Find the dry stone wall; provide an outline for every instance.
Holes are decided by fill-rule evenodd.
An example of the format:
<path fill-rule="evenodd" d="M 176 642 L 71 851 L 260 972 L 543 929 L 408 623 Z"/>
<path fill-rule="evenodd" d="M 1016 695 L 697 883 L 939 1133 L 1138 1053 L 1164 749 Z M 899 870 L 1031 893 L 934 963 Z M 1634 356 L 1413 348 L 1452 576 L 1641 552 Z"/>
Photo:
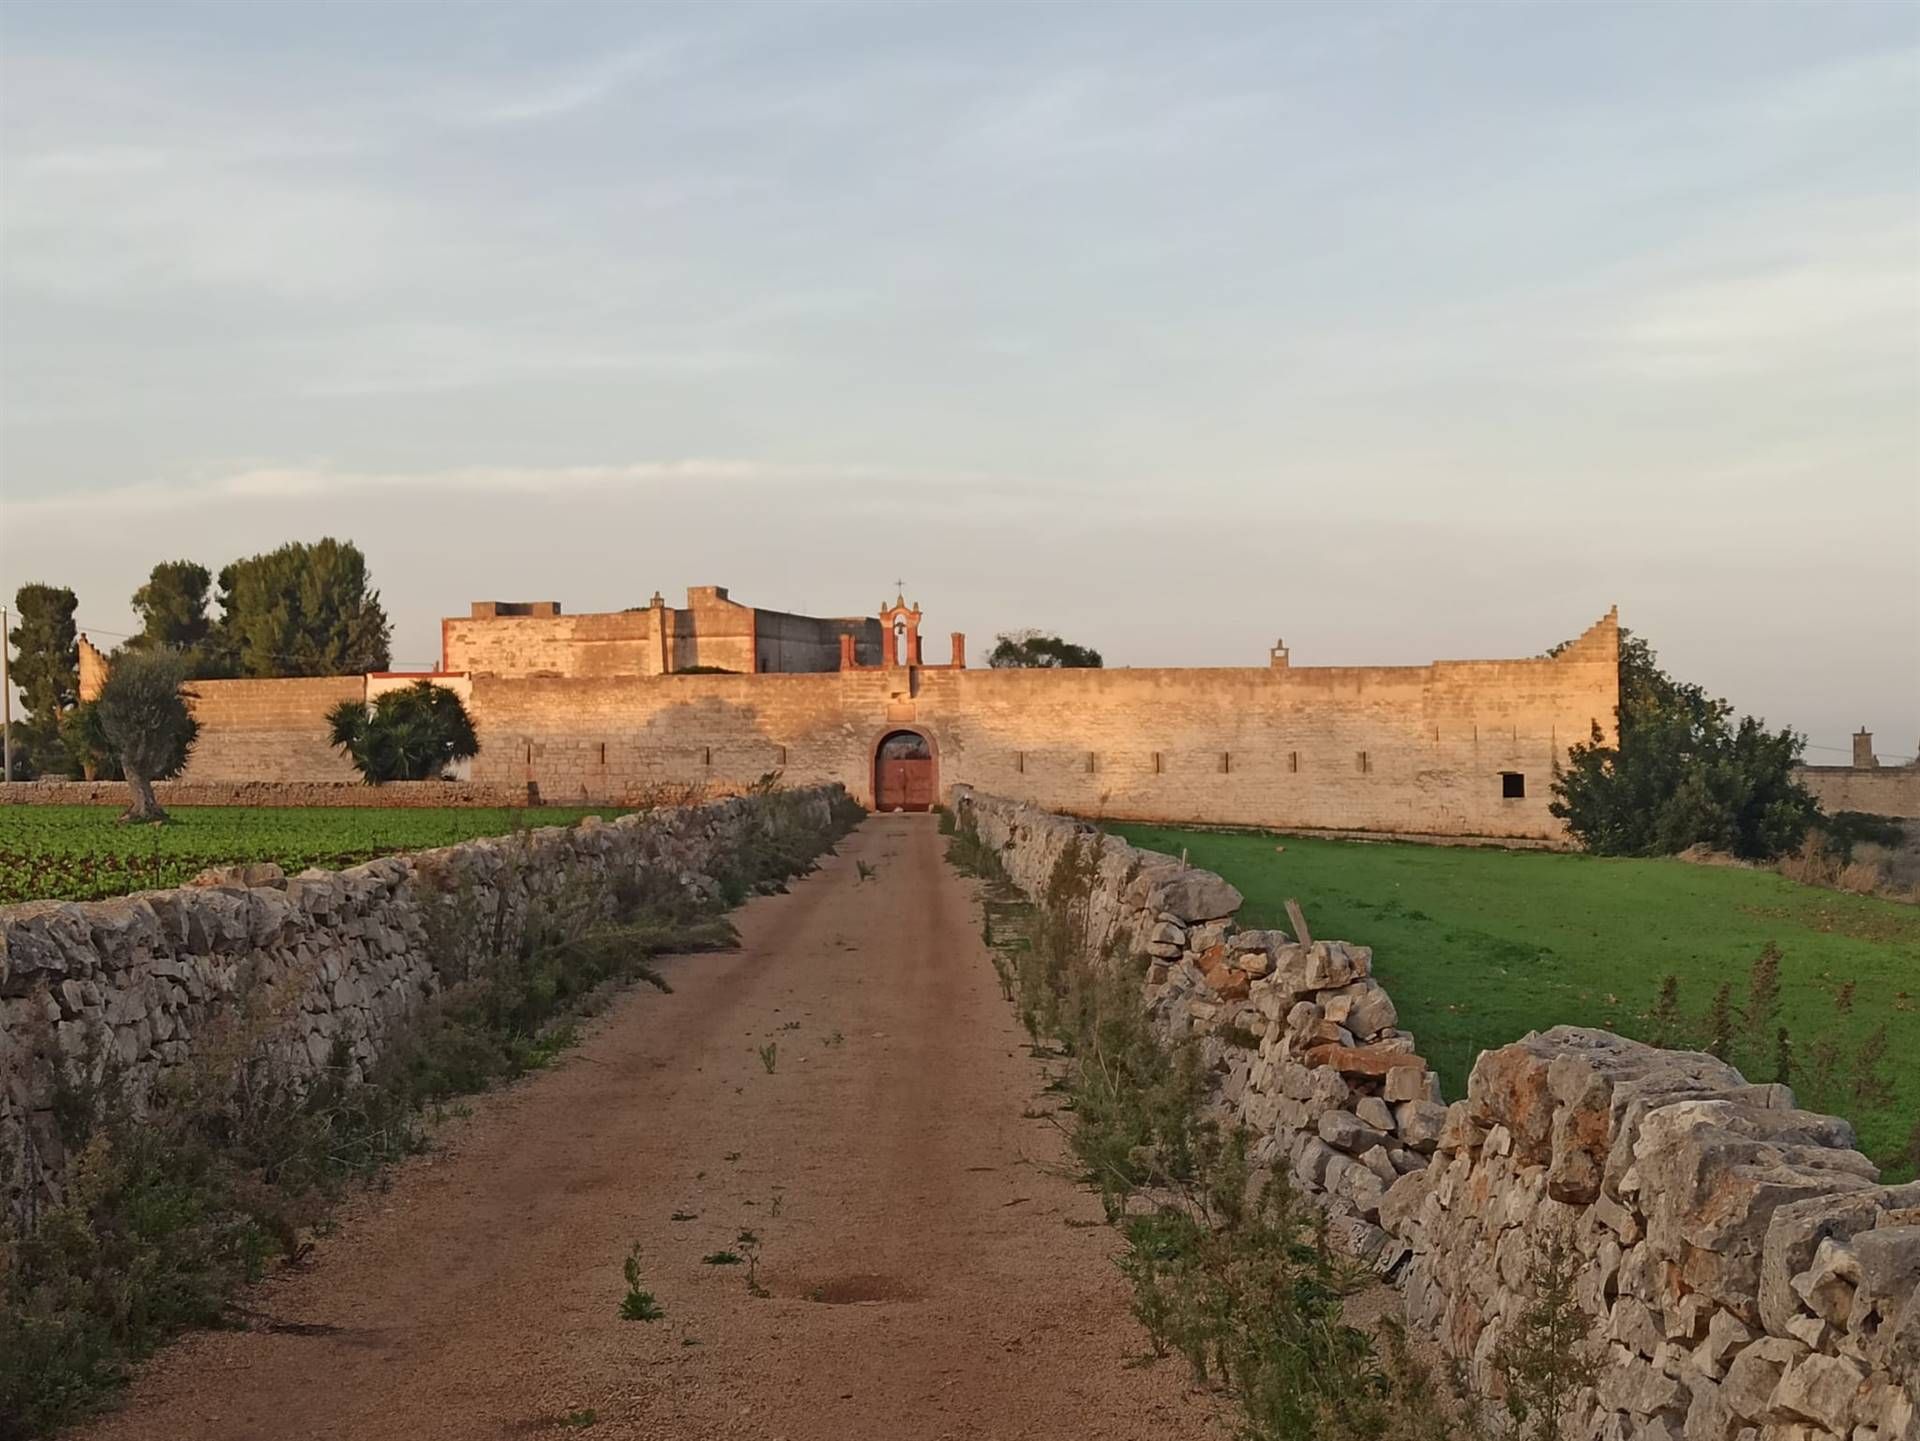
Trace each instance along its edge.
<path fill-rule="evenodd" d="M 269 864 L 209 872 L 193 885 L 92 902 L 35 902 L 0 909 L 0 1181 L 9 1205 L 24 1205 L 59 1188 L 66 1166 L 52 1114 L 62 1074 L 103 1076 L 111 1064 L 138 1105 L 211 1052 L 259 1028 L 269 1056 L 294 1076 L 314 1073 L 344 1040 L 356 1077 L 377 1061 L 387 1040 L 442 984 L 431 943 L 431 906 L 472 906 L 484 932 L 512 933 L 536 899 L 562 891 L 610 912 L 618 882 L 660 880 L 709 898 L 719 895 L 718 872 L 768 827 L 774 805 L 801 807 L 805 821 L 827 833 L 840 787 L 824 786 L 777 796 L 756 795 L 492 838 L 331 871 L 312 869 L 290 878 Z"/>
<path fill-rule="evenodd" d="M 1882 1186 L 1845 1120 L 1798 1109 L 1787 1086 L 1755 1086 L 1713 1056 L 1659 1050 L 1606 1032 L 1563 1026 L 1479 1056 L 1465 1098 L 1447 1105 L 1361 946 L 1236 926 L 1242 895 L 1221 877 L 1105 837 L 1086 913 L 1089 954 L 1147 958 L 1143 1000 L 1167 1038 L 1192 1037 L 1213 1071 L 1219 1111 L 1250 1129 L 1256 1163 L 1285 1168 L 1330 1214 L 1334 1233 L 1402 1287 L 1409 1321 L 1492 1384 L 1490 1356 L 1506 1326 L 1531 1299 L 1531 1274 L 1556 1237 L 1569 1246 L 1604 1367 L 1568 1434 L 1607 1441 L 1920 1441 L 1920 1184 Z M 1025 892 L 1042 897 L 1063 851 L 1096 838 L 1087 824 L 959 787 L 954 803 Z"/>

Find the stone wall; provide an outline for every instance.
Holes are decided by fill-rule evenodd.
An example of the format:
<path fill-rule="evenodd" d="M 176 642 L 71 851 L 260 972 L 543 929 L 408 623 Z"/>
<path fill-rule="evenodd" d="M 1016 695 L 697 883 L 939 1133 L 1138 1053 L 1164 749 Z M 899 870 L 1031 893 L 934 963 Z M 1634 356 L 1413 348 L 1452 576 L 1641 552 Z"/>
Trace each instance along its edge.
<path fill-rule="evenodd" d="M 1813 794 L 1823 810 L 1830 815 L 1844 810 L 1905 819 L 1920 819 L 1920 763 L 1898 766 L 1874 767 L 1809 766 L 1797 768 L 1794 776 Z"/>
<path fill-rule="evenodd" d="M 1557 841 L 1565 832 L 1548 811 L 1553 767 L 1597 723 L 1609 729 L 1617 697 L 1617 626 L 1610 615 L 1553 659 L 1375 667 L 1016 671 L 885 668 L 821 674 L 583 679 L 475 677 L 472 699 L 484 749 L 472 768 L 475 780 L 536 783 L 548 801 L 614 800 L 660 782 L 737 785 L 776 768 L 798 783 L 836 781 L 871 805 L 874 752 L 891 731 L 910 728 L 929 740 L 943 794 L 957 783 L 1020 797 L 1052 809 L 1107 818 Z M 1508 776 L 1525 792 L 1510 796 Z"/>
<path fill-rule="evenodd" d="M 1465 1098 L 1448 1105 L 1372 971 L 1367 947 L 1235 926 L 1241 894 L 1218 876 L 1106 837 L 1087 914 L 1090 952 L 1147 957 L 1144 1000 L 1167 1038 L 1193 1037 L 1216 1077 L 1215 1105 L 1251 1130 L 1256 1164 L 1284 1168 L 1332 1214 L 1334 1233 L 1403 1287 L 1409 1321 L 1491 1382 L 1488 1360 L 1508 1321 L 1530 1300 L 1529 1276 L 1552 1237 L 1565 1237 L 1579 1265 L 1579 1294 L 1605 1361 L 1601 1382 L 1583 1398 L 1570 1435 L 1607 1441 L 1920 1441 L 1915 1403 L 1920 1377 L 1920 1185 L 1882 1186 L 1845 1120 L 1799 1110 L 1786 1086 L 1754 1086 L 1712 1056 L 1662 1051 L 1604 1032 L 1562 1026 L 1478 1057 Z M 961 787 L 954 802 L 1025 892 L 1041 895 L 1062 851 L 1097 838 L 1088 825 Z"/>
<path fill-rule="evenodd" d="M 331 746 L 325 714 L 342 700 L 364 701 L 366 679 L 357 676 L 200 681 L 190 683 L 191 708 L 202 729 L 180 779 L 188 781 L 359 781 L 351 762 Z"/>
<path fill-rule="evenodd" d="M 333 871 L 312 869 L 290 878 L 271 865 L 208 873 L 199 884 L 93 902 L 35 902 L 0 909 L 0 1191 L 15 1206 L 58 1186 L 66 1165 L 51 1114 L 58 1068 L 93 1066 L 96 1075 L 114 1058 L 137 1102 L 250 1026 L 260 1026 L 271 1052 L 297 1077 L 327 1063 L 337 1038 L 347 1042 L 356 1072 L 374 1063 L 390 1036 L 441 984 L 429 941 L 429 908 L 458 896 L 511 935 L 534 898 L 576 885 L 598 905 L 611 909 L 615 881 L 652 871 L 707 896 L 718 895 L 715 870 L 767 826 L 773 805 L 800 805 L 826 834 L 838 788 L 738 797 L 695 808 L 657 811 L 464 843 Z"/>
<path fill-rule="evenodd" d="M 520 808 L 541 803 L 537 791 L 527 785 L 458 783 L 444 781 L 390 782 L 375 786 L 358 781 L 182 781 L 157 782 L 153 789 L 163 807 L 194 806 L 372 808 Z M 126 782 L 37 781 L 0 785 L 0 804 L 49 805 L 108 805 L 124 807 L 130 802 Z"/>
<path fill-rule="evenodd" d="M 472 671 L 469 697 L 482 747 L 469 772 L 481 784 L 536 785 L 549 803 L 623 802 L 664 783 L 734 790 L 777 768 L 794 784 L 838 783 L 871 807 L 876 750 L 893 730 L 912 730 L 929 742 L 942 795 L 959 783 L 1089 817 L 1562 844 L 1565 828 L 1549 812 L 1553 768 L 1597 725 L 1610 732 L 1617 699 L 1618 626 L 1611 612 L 1552 658 L 1385 667 L 1263 667 L 1094 670 L 980 670 L 909 667 L 724 675 L 651 673 L 591 629 L 606 624 L 638 635 L 661 616 L 690 616 L 703 640 L 680 658 L 745 670 L 753 664 L 813 666 L 848 622 L 782 616 L 741 606 L 704 590 L 690 592 L 690 608 L 603 616 L 504 615 L 449 622 L 447 667 Z M 203 736 L 183 778 L 194 781 L 352 779 L 351 768 L 326 743 L 324 711 L 338 699 L 409 678 L 199 682 Z M 482 628 L 507 650 L 482 653 L 468 628 Z M 769 654 L 747 659 L 762 621 Z M 537 638 L 562 625 L 574 639 Z"/>
<path fill-rule="evenodd" d="M 562 614 L 557 608 L 539 607 L 540 613 L 502 612 L 497 603 L 478 603 L 473 615 L 442 620 L 442 670 L 505 678 L 550 677 L 595 678 L 655 676 L 705 665 L 736 673 L 833 671 L 839 666 L 841 634 L 855 635 L 858 658 L 877 663 L 882 635 L 873 618 L 832 619 L 759 609 L 732 600 L 723 586 L 689 587 L 685 607 L 671 607 L 662 602 L 621 612 Z"/>

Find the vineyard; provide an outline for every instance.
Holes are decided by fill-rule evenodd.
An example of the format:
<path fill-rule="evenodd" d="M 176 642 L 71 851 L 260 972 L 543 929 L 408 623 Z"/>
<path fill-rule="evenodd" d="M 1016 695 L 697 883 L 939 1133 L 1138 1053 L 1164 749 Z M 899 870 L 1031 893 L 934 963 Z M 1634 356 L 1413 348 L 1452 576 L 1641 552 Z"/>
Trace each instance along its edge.
<path fill-rule="evenodd" d="M 525 827 L 569 824 L 588 814 L 615 813 L 593 808 L 487 809 L 419 809 L 180 807 L 167 825 L 123 826 L 113 806 L 0 806 L 0 905 L 43 898 L 90 899 L 181 884 L 208 867 L 246 862 L 273 862 L 291 873 L 312 866 L 341 867 L 386 854 L 430 848 Z"/>

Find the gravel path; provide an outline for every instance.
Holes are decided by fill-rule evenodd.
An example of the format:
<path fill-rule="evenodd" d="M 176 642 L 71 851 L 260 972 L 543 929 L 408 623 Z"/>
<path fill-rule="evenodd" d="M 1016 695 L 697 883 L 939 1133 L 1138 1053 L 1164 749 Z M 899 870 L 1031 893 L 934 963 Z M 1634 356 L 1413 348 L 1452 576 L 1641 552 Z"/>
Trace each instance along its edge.
<path fill-rule="evenodd" d="M 90 1438 L 622 1438 L 942 1441 L 946 1438 L 1223 1441 L 1229 1430 L 1211 1402 L 1185 1387 L 1179 1362 L 1147 1364 L 1095 1199 L 1062 1177 L 1062 1138 L 1046 1121 L 1026 1119 L 1042 1081 L 985 955 L 971 885 L 947 868 L 931 816 L 869 819 L 814 876 L 741 911 L 742 951 L 667 961 L 673 995 L 636 987 L 556 1069 L 479 1103 L 429 1157 L 398 1170 L 391 1189 L 358 1198 L 307 1267 L 264 1284 L 248 1302 L 272 1327 L 188 1336 L 146 1368 L 125 1410 L 83 1433 Z M 644 1281 L 666 1312 L 653 1324 L 618 1320 L 626 1253 L 638 1242 Z M 764 1299 L 750 1296 L 744 1267 L 702 1264 L 746 1229 L 758 1235 Z M 758 1051 L 777 1044 L 771 1072 Z"/>

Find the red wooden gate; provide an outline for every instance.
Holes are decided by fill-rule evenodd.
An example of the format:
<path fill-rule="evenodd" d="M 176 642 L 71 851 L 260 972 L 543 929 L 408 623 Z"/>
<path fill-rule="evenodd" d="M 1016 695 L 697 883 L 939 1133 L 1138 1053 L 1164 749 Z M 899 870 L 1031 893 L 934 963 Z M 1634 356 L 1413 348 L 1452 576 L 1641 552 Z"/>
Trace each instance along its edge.
<path fill-rule="evenodd" d="M 901 759 L 882 757 L 876 765 L 876 810 L 883 812 L 898 810 L 911 811 L 926 811 L 932 808 L 935 798 L 934 760 L 927 758 L 913 758 Z"/>

